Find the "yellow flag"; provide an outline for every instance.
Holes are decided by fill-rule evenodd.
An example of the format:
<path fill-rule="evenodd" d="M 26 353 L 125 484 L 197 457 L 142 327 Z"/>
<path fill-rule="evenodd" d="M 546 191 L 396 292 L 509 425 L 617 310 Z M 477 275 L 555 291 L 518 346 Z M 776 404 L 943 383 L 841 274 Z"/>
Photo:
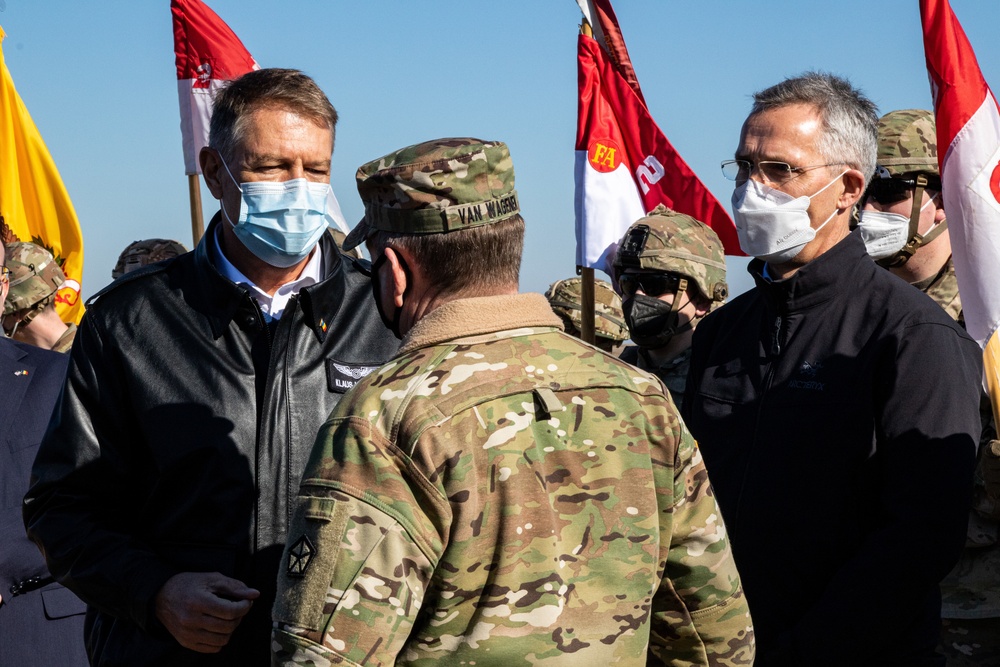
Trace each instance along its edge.
<path fill-rule="evenodd" d="M 83 310 L 80 294 L 83 265 L 83 242 L 79 223 L 73 206 L 45 144 L 15 88 L 3 58 L 2 43 L 5 33 L 0 27 L 0 215 L 21 241 L 29 241 L 50 249 L 66 276 L 66 282 L 56 295 L 56 309 L 63 321 L 79 323 Z"/>

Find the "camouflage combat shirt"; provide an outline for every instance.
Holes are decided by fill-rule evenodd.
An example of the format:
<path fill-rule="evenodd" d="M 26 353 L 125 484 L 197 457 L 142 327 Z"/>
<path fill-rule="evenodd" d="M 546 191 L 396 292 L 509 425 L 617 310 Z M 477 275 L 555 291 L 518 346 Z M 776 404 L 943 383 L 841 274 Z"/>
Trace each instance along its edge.
<path fill-rule="evenodd" d="M 273 665 L 608 665 L 737 665 L 751 665 L 755 651 L 751 621 L 720 514 L 698 448 L 654 378 L 568 336 L 541 295 L 518 295 L 455 300 L 431 312 L 412 329 L 396 359 L 370 375 L 346 396 L 321 429 L 298 496 L 274 610 Z"/>
<path fill-rule="evenodd" d="M 620 358 L 630 364 L 654 374 L 664 383 L 676 405 L 680 406 L 683 399 L 691 358 L 691 348 L 689 347 L 678 355 L 657 367 L 653 367 L 647 355 L 643 354 L 638 346 L 627 346 L 621 351 Z"/>
<path fill-rule="evenodd" d="M 964 327 L 964 318 L 962 312 L 962 306 L 952 258 L 949 257 L 948 261 L 938 274 L 927 280 L 913 285 L 928 295 L 946 311 L 949 316 Z"/>
<path fill-rule="evenodd" d="M 74 323 L 69 323 L 67 329 L 60 337 L 53 346 L 52 351 L 63 353 L 68 353 L 72 348 L 73 341 L 75 338 L 77 330 L 77 325 Z"/>

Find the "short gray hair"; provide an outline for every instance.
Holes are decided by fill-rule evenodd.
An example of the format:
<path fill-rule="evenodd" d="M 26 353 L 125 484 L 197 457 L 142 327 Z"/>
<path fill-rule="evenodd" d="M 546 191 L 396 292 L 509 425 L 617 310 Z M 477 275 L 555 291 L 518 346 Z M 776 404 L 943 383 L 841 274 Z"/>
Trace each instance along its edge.
<path fill-rule="evenodd" d="M 243 140 L 247 121 L 250 115 L 258 109 L 269 107 L 286 108 L 329 128 L 333 141 L 338 115 L 332 104 L 313 79 L 300 71 L 291 69 L 266 68 L 250 72 L 233 81 L 220 91 L 214 102 L 210 126 L 209 146 L 217 150 L 227 161 L 232 158 L 236 148 Z"/>
<path fill-rule="evenodd" d="M 751 116 L 769 110 L 794 104 L 806 104 L 816 108 L 822 121 L 824 131 L 818 148 L 827 161 L 843 163 L 862 172 L 866 185 L 873 175 L 876 167 L 878 132 L 878 113 L 876 105 L 846 79 L 825 72 L 807 72 L 797 77 L 790 78 L 755 94 Z"/>

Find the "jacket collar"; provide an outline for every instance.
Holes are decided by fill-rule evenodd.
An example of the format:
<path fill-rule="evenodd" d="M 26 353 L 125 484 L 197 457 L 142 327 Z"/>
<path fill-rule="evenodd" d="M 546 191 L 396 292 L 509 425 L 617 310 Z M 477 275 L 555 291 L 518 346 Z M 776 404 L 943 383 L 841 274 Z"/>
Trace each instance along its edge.
<path fill-rule="evenodd" d="M 221 222 L 221 213 L 216 213 L 209 226 L 193 253 L 195 270 L 205 313 L 211 324 L 215 338 L 221 337 L 234 319 L 240 322 L 249 320 L 257 321 L 258 309 L 249 291 L 226 278 L 217 268 L 217 244 L 208 242 Z M 323 280 L 302 290 L 299 295 L 307 325 L 314 331 L 320 342 L 324 341 L 329 324 L 334 320 L 344 295 L 345 268 L 343 259 L 331 236 L 324 234 L 321 239 L 323 259 Z"/>
<path fill-rule="evenodd" d="M 21 360 L 28 355 L 17 343 L 3 336 L 0 336 L 0 363 L 7 361 L 12 362 L 16 362 Z"/>
<path fill-rule="evenodd" d="M 461 338 L 523 328 L 540 327 L 563 329 L 563 322 L 552 310 L 544 296 L 532 293 L 459 299 L 443 304 L 423 317 L 408 333 L 403 342 L 398 354 L 404 354 L 422 348 Z"/>
<path fill-rule="evenodd" d="M 797 311 L 807 309 L 822 303 L 845 291 L 845 287 L 855 286 L 859 290 L 870 281 L 873 272 L 878 269 L 867 253 L 859 231 L 856 229 L 827 251 L 801 268 L 789 278 L 780 280 L 769 280 L 763 276 L 764 262 L 758 259 L 751 260 L 746 269 L 753 277 L 759 290 L 772 305 L 780 306 L 787 311 Z"/>

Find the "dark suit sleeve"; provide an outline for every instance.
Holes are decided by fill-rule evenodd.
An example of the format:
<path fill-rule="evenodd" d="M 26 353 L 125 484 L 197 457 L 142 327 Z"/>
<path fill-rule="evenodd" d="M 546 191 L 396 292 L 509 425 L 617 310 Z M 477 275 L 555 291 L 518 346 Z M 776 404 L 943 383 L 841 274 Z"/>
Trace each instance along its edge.
<path fill-rule="evenodd" d="M 869 527 L 865 540 L 854 550 L 856 555 L 838 571 L 817 603 L 806 612 L 784 643 L 784 661 L 777 658 L 773 664 L 790 664 L 791 655 L 816 658 L 816 647 L 825 646 L 826 659 L 812 664 L 848 664 L 839 660 L 858 655 L 859 647 L 875 645 L 887 634 L 887 625 L 913 624 L 913 615 L 907 612 L 926 608 L 930 593 L 955 564 L 964 545 L 980 425 L 978 409 L 982 373 L 981 350 L 970 338 L 943 324 L 923 323 L 910 326 L 880 369 L 876 387 L 876 455 L 879 459 L 879 503 L 868 517 L 856 518 Z M 923 634 L 933 646 L 938 629 L 927 627 Z M 830 643 L 831 629 L 836 628 L 837 641 Z M 908 647 L 900 647 L 903 661 Z M 892 629 L 913 632 L 913 627 Z"/>
<path fill-rule="evenodd" d="M 129 450 L 128 399 L 120 371 L 122 361 L 102 339 L 99 324 L 90 313 L 84 317 L 73 348 L 67 381 L 32 469 L 32 482 L 23 504 L 23 518 L 30 538 L 39 546 L 54 577 L 91 605 L 116 616 L 129 618 L 141 627 L 148 628 L 152 622 L 152 604 L 159 589 L 176 571 L 135 538 L 141 517 L 142 480 L 129 473 L 137 453 Z"/>

